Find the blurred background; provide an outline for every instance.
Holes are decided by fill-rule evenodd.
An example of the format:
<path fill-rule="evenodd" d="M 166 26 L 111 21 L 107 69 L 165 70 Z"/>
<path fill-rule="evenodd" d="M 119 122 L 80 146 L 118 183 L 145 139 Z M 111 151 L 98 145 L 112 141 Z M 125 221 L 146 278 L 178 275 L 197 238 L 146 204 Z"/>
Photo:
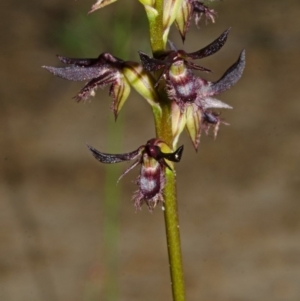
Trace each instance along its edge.
<path fill-rule="evenodd" d="M 73 57 L 96 57 L 105 50 L 125 59 L 138 60 L 137 49 L 150 54 L 147 24 L 143 8 L 138 1 L 121 1 L 87 16 L 93 1 L 37 0 L 27 1 L 12 0 L 1 3 L 0 110 L 0 301 L 18 301 L 171 300 L 170 283 L 163 216 L 159 207 L 151 215 L 146 208 L 136 214 L 130 198 L 136 187 L 132 182 L 138 174 L 137 168 L 129 174 L 116 186 L 117 179 L 128 165 L 106 166 L 100 164 L 87 152 L 86 142 L 105 152 L 127 152 L 135 149 L 154 136 L 154 128 L 150 106 L 133 90 L 116 123 L 110 110 L 111 102 L 107 89 L 99 90 L 90 103 L 76 103 L 72 98 L 84 84 L 65 81 L 49 74 L 41 65 L 60 66 L 55 54 Z M 282 1 L 278 0 L 260 1 L 231 0 L 211 3 L 218 13 L 216 24 L 206 24 L 202 19 L 199 30 L 193 23 L 184 46 L 186 51 L 195 51 L 210 43 L 228 27 L 232 27 L 226 46 L 215 55 L 201 61 L 202 65 L 215 71 L 205 78 L 216 80 L 236 60 L 242 48 L 246 48 L 247 62 L 244 75 L 235 87 L 218 97 L 233 106 L 234 110 L 222 112 L 222 117 L 232 125 L 222 126 L 215 142 L 212 135 L 203 137 L 197 154 L 185 132 L 179 142 L 185 145 L 183 160 L 177 167 L 180 224 L 187 296 L 188 301 L 296 301 L 300 300 L 300 131 L 299 71 L 300 27 L 299 18 L 300 4 L 298 0 Z M 179 34 L 174 26 L 170 38 L 178 47 L 182 47 Z"/>

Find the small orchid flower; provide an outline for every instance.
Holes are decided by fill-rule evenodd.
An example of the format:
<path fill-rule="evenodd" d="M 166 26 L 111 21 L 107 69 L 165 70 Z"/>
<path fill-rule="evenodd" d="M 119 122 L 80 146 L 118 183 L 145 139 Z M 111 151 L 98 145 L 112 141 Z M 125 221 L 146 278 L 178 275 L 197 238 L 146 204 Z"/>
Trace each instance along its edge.
<path fill-rule="evenodd" d="M 95 92 L 98 87 L 102 88 L 110 84 L 110 90 L 109 94 L 113 97 L 113 103 L 112 108 L 116 117 L 127 98 L 130 92 L 130 85 L 122 73 L 122 68 L 124 64 L 124 61 L 115 57 L 108 53 L 101 53 L 98 58 L 87 59 L 73 58 L 69 58 L 58 56 L 59 60 L 64 63 L 70 65 L 69 67 L 60 68 L 43 66 L 47 70 L 57 76 L 72 81 L 88 81 L 87 83 L 74 98 L 79 102 L 82 100 L 85 101 L 91 96 L 95 96 Z"/>
<path fill-rule="evenodd" d="M 209 71 L 210 70 L 196 64 L 189 59 L 200 59 L 212 55 L 222 48 L 226 41 L 230 28 L 220 35 L 221 36 L 207 46 L 195 52 L 187 53 L 182 50 L 172 50 L 164 54 L 158 58 L 151 58 L 140 51 L 140 56 L 142 64 L 147 71 L 153 71 L 162 70 L 162 74 L 158 80 L 164 78 L 166 82 L 166 91 L 170 100 L 173 102 L 171 107 L 172 115 L 172 123 L 174 142 L 175 146 L 179 136 L 185 126 L 197 151 L 202 129 L 207 133 L 210 127 L 214 126 L 214 136 L 216 137 L 220 123 L 227 124 L 218 117 L 218 113 L 212 111 L 215 109 L 231 109 L 232 107 L 225 103 L 213 97 L 231 88 L 241 77 L 245 66 L 245 51 L 243 50 L 240 55 L 238 60 L 231 66 L 217 82 L 210 82 L 194 75 L 193 70 Z"/>
<path fill-rule="evenodd" d="M 85 85 L 74 98 L 79 102 L 82 100 L 86 101 L 90 96 L 94 96 L 98 87 L 102 88 L 106 86 L 110 86 L 109 94 L 113 99 L 112 109 L 116 118 L 128 97 L 132 86 L 146 99 L 151 106 L 156 105 L 157 107 L 158 98 L 155 91 L 152 77 L 147 74 L 139 64 L 128 61 L 124 61 L 107 53 L 101 53 L 98 58 L 87 59 L 85 58 L 69 58 L 58 56 L 58 59 L 62 62 L 71 66 L 61 68 L 45 66 L 43 67 L 56 76 L 72 81 L 88 81 Z"/>
<path fill-rule="evenodd" d="M 172 69 L 179 69 L 184 68 L 183 72 L 191 73 L 191 69 L 209 72 L 212 71 L 194 63 L 190 60 L 201 59 L 207 57 L 214 54 L 222 48 L 226 42 L 227 38 L 230 28 L 225 31 L 215 40 L 211 43 L 205 47 L 195 52 L 188 53 L 183 50 L 177 50 L 171 43 L 172 50 L 167 51 L 157 58 L 152 58 L 143 52 L 139 51 L 140 58 L 143 66 L 146 70 L 150 72 L 157 71 L 163 69 L 162 73 L 156 84 L 157 85 L 159 81 L 163 77 L 165 77 L 168 83 L 168 81 L 172 72 L 169 71 Z"/>
<path fill-rule="evenodd" d="M 103 153 L 88 145 L 89 150 L 90 150 L 95 158 L 102 163 L 106 163 L 109 164 L 135 160 L 135 161 L 120 177 L 118 181 L 131 170 L 139 164 L 141 165 L 140 174 L 136 182 L 139 188 L 134 194 L 133 197 L 134 205 L 136 209 L 141 209 L 141 205 L 145 202 L 151 212 L 155 208 L 158 203 L 164 203 L 163 192 L 166 180 L 165 175 L 165 168 L 172 170 L 172 162 L 180 162 L 183 150 L 183 146 L 179 147 L 175 152 L 171 152 L 170 148 L 162 141 L 158 139 L 151 139 L 146 144 L 141 146 L 136 150 L 132 152 L 121 154 L 109 154 Z M 163 152 L 162 149 L 163 148 L 169 151 L 167 153 Z"/>
<path fill-rule="evenodd" d="M 220 118 L 218 113 L 213 111 L 217 109 L 232 109 L 231 106 L 213 97 L 229 89 L 241 78 L 245 65 L 245 51 L 243 50 L 238 59 L 224 74 L 217 82 L 211 82 L 195 76 L 189 69 L 185 70 L 185 73 L 177 74 L 170 69 L 172 75 L 166 85 L 168 95 L 173 101 L 172 108 L 172 116 L 174 141 L 176 142 L 184 126 L 185 126 L 193 142 L 195 149 L 197 150 L 200 140 L 202 129 L 204 129 L 206 134 L 212 125 L 214 128 L 214 137 L 216 138 L 221 123 L 229 125 Z"/>

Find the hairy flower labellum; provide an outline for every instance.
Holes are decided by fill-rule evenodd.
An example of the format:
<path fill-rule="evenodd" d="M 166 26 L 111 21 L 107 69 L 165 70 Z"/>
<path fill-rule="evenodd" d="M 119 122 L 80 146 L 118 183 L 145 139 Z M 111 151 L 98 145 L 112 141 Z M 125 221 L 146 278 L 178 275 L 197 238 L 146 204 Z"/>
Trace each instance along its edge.
<path fill-rule="evenodd" d="M 108 163 L 108 164 L 126 161 L 136 160 L 121 176 L 118 181 L 131 170 L 139 164 L 141 164 L 140 174 L 136 182 L 139 188 L 133 195 L 134 204 L 136 209 L 140 209 L 144 201 L 151 212 L 155 208 L 158 203 L 162 203 L 164 201 L 163 196 L 163 189 L 165 185 L 165 168 L 172 169 L 167 161 L 176 162 L 180 162 L 183 150 L 183 146 L 180 147 L 174 152 L 163 153 L 160 149 L 167 144 L 158 139 L 151 139 L 145 145 L 141 146 L 133 152 L 121 154 L 109 154 L 103 153 L 88 145 L 88 147 L 96 159 L 102 163 Z"/>

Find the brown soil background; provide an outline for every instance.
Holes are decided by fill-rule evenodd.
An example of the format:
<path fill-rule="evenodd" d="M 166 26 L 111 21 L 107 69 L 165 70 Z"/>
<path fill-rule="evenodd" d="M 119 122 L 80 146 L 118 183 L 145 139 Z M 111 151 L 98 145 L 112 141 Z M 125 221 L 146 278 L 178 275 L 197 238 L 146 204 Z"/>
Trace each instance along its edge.
<path fill-rule="evenodd" d="M 215 70 L 210 79 L 217 79 L 236 59 L 242 47 L 247 49 L 247 63 L 244 76 L 234 88 L 219 97 L 234 106 L 233 111 L 225 111 L 221 114 L 232 126 L 222 127 L 217 140 L 203 136 L 199 152 L 195 153 L 185 132 L 179 141 L 185 144 L 183 160 L 178 166 L 178 186 L 181 234 L 187 293 L 187 300 L 242 301 L 300 301 L 300 84 L 299 67 L 300 33 L 300 1 L 257 1 L 234 0 L 215 3 L 219 16 L 215 25 L 202 26 L 198 30 L 193 24 L 184 48 L 191 51 L 199 49 L 214 39 L 225 29 L 232 25 L 230 36 L 224 49 L 209 59 L 203 60 L 202 64 Z M 116 6 L 125 4 L 121 1 L 102 11 L 86 16 L 92 2 L 59 0 L 31 1 L 14 0 L 1 2 L 0 110 L 0 301 L 59 301 L 104 300 L 99 294 L 103 280 L 103 206 L 105 169 L 91 157 L 85 146 L 86 141 L 104 151 L 111 152 L 106 141 L 113 114 L 108 114 L 111 101 L 106 91 L 100 91 L 90 104 L 77 104 L 71 99 L 82 85 L 55 78 L 42 69 L 41 65 L 59 65 L 54 54 L 73 56 L 78 54 L 60 44 L 56 35 L 64 28 L 73 33 L 73 20 L 80 16 L 94 20 L 95 47 L 87 49 L 78 37 L 82 57 L 96 56 L 104 51 L 111 51 L 108 43 L 112 38 L 107 22 L 114 19 Z M 130 200 L 135 187 L 132 182 L 138 171 L 134 171 L 123 179 L 120 185 L 122 191 L 120 215 L 118 277 L 120 300 L 171 300 L 170 285 L 162 210 L 158 209 L 151 215 L 145 208 L 136 214 Z M 147 104 L 134 92 L 119 116 L 124 135 L 118 153 L 133 150 L 154 136 L 151 112 Z M 147 28 L 139 29 L 137 35 L 133 31 L 130 59 L 138 59 L 135 50 L 149 51 Z M 144 15 L 140 4 L 135 3 L 135 14 Z M 174 28 L 172 34 L 173 40 L 180 45 L 178 34 Z"/>

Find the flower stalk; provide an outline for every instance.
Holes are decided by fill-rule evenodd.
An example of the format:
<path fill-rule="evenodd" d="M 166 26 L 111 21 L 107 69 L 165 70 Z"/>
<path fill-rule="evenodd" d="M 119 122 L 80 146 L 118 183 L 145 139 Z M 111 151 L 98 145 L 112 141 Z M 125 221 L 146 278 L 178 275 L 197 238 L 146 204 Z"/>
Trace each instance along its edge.
<path fill-rule="evenodd" d="M 166 184 L 164 190 L 164 215 L 166 236 L 170 271 L 173 301 L 185 301 L 185 289 L 183 269 L 181 249 L 180 232 L 177 201 L 176 172 L 167 170 L 166 173 Z M 162 113 L 161 118 L 155 118 L 156 136 L 166 142 L 169 146 L 173 147 L 173 141 L 171 112 L 170 102 L 166 94 L 161 88 L 160 93 L 160 104 L 162 108 Z M 166 50 L 166 44 L 163 38 L 164 30 L 163 23 L 163 14 L 164 0 L 156 0 L 156 8 L 158 15 L 153 22 L 149 22 L 150 30 L 150 37 L 152 52 L 154 57 L 162 53 Z M 155 117 L 157 115 L 153 112 Z"/>
<path fill-rule="evenodd" d="M 164 197 L 165 199 L 164 214 L 167 242 L 169 261 L 170 270 L 173 301 L 185 301 L 185 287 L 182 261 L 181 246 L 179 221 L 177 203 L 176 181 L 176 177 L 174 173 L 167 172 L 166 177 L 167 181 L 166 182 Z"/>

